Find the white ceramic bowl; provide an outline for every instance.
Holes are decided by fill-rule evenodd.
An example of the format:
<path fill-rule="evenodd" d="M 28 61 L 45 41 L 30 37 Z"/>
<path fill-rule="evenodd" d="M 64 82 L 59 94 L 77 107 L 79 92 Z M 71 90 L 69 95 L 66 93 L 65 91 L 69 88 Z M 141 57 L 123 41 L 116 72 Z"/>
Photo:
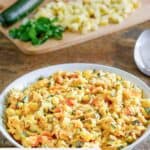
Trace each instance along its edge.
<path fill-rule="evenodd" d="M 0 130 L 5 137 L 9 140 L 9 142 L 13 144 L 13 145 L 21 148 L 23 146 L 18 143 L 11 137 L 7 131 L 7 130 L 3 121 L 3 116 L 5 108 L 5 97 L 9 91 L 13 88 L 18 89 L 23 89 L 31 83 L 35 81 L 40 77 L 42 76 L 47 77 L 51 74 L 57 71 L 63 70 L 66 71 L 72 71 L 83 70 L 94 69 L 107 71 L 115 73 L 130 81 L 142 89 L 143 89 L 145 97 L 150 98 L 150 88 L 142 81 L 138 78 L 129 73 L 126 72 L 119 69 L 118 69 L 111 67 L 95 64 L 94 64 L 75 63 L 71 64 L 65 64 L 52 66 L 36 70 L 25 75 L 19 78 L 13 82 L 8 86 L 6 88 L 1 94 L 0 97 Z M 141 142 L 146 138 L 147 138 L 150 133 L 150 127 L 141 137 L 132 144 L 125 148 L 123 149 L 126 150 L 130 150 L 135 147 L 135 146 Z"/>

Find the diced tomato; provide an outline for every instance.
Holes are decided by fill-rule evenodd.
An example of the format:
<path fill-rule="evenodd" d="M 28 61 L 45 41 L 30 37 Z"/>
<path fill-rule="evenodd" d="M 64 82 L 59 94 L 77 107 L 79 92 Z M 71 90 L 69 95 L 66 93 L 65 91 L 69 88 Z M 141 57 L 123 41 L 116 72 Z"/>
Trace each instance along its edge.
<path fill-rule="evenodd" d="M 98 99 L 93 99 L 91 103 L 92 105 L 97 106 L 98 106 Z"/>
<path fill-rule="evenodd" d="M 62 90 L 64 88 L 62 86 L 58 85 L 56 86 L 51 87 L 50 86 L 49 91 L 53 92 L 57 92 L 58 90 Z"/>
<path fill-rule="evenodd" d="M 68 75 L 68 78 L 78 78 L 79 77 L 78 74 L 72 74 Z"/>
<path fill-rule="evenodd" d="M 51 133 L 47 131 L 44 131 L 42 134 L 42 136 L 51 136 Z"/>
<path fill-rule="evenodd" d="M 42 136 L 44 136 L 48 137 L 49 140 L 53 139 L 52 138 L 52 134 L 50 132 L 46 131 L 45 130 L 42 134 Z"/>
<path fill-rule="evenodd" d="M 97 94 L 99 91 L 99 87 L 92 86 L 91 88 L 90 86 L 90 92 L 93 94 Z"/>
<path fill-rule="evenodd" d="M 63 79 L 61 77 L 57 77 L 56 79 L 56 83 L 61 84 L 63 83 Z"/>
<path fill-rule="evenodd" d="M 60 108 L 56 108 L 55 107 L 54 112 L 58 113 L 62 111 L 61 110 Z"/>
<path fill-rule="evenodd" d="M 32 146 L 33 147 L 37 147 L 42 141 L 42 136 L 37 136 L 37 138 L 35 142 Z"/>
<path fill-rule="evenodd" d="M 128 115 L 132 115 L 132 113 L 129 108 L 126 108 L 125 110 L 125 114 Z"/>
<path fill-rule="evenodd" d="M 92 92 L 94 88 L 94 86 L 91 86 L 89 90 Z"/>
<path fill-rule="evenodd" d="M 66 101 L 67 105 L 72 106 L 74 106 L 74 100 L 72 99 L 67 99 Z"/>

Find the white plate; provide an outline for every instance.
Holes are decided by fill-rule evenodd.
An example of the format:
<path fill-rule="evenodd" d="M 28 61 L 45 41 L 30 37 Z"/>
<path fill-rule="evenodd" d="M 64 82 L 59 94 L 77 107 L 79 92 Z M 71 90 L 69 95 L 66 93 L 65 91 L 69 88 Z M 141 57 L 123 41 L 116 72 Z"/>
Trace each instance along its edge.
<path fill-rule="evenodd" d="M 115 73 L 130 81 L 136 85 L 144 91 L 144 95 L 146 98 L 150 98 L 150 88 L 142 81 L 138 78 L 129 73 L 126 72 L 119 69 L 118 69 L 111 67 L 95 64 L 94 64 L 75 63 L 71 64 L 67 64 L 57 65 L 40 69 L 36 70 L 25 75 L 19 78 L 13 82 L 8 86 L 6 88 L 2 93 L 0 96 L 0 106 L 3 106 L 1 107 L 0 108 L 0 130 L 5 137 L 14 145 L 18 147 L 23 147 L 18 143 L 10 136 L 5 127 L 5 125 L 2 118 L 3 118 L 3 113 L 5 109 L 5 97 L 9 91 L 13 88 L 22 90 L 23 89 L 28 85 L 33 82 L 37 80 L 38 78 L 42 76 L 47 77 L 53 73 L 57 71 L 63 70 L 64 71 L 74 71 L 83 70 L 94 69 L 107 71 Z M 150 129 L 146 129 L 148 130 L 136 141 L 132 144 L 125 148 L 124 150 L 130 150 L 134 147 L 139 143 L 143 141 L 150 133 Z"/>

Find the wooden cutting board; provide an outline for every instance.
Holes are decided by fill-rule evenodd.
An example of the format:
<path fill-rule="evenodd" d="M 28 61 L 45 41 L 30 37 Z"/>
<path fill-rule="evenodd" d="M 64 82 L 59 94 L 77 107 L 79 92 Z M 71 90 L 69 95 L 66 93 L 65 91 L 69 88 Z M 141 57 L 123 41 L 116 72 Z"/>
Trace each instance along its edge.
<path fill-rule="evenodd" d="M 39 46 L 34 46 L 29 43 L 22 42 L 18 40 L 11 39 L 8 35 L 8 30 L 10 29 L 6 28 L 0 27 L 0 31 L 11 41 L 23 52 L 27 54 L 37 54 L 49 52 L 56 50 L 59 50 L 66 47 L 84 42 L 98 37 L 118 31 L 122 29 L 127 28 L 140 23 L 150 20 L 150 0 L 142 0 L 142 4 L 140 8 L 138 9 L 133 13 L 126 19 L 120 24 L 116 25 L 110 25 L 103 27 L 101 27 L 96 31 L 85 34 L 74 33 L 70 33 L 66 32 L 64 35 L 63 39 L 58 41 L 59 40 L 53 40 L 51 39 L 45 43 Z M 0 0 L 0 6 L 1 12 L 3 10 L 16 1 L 17 0 Z M 48 2 L 49 0 L 45 0 L 44 4 Z M 19 25 L 18 24 L 14 25 L 15 26 Z M 103 43 L 106 44 L 108 43 Z"/>

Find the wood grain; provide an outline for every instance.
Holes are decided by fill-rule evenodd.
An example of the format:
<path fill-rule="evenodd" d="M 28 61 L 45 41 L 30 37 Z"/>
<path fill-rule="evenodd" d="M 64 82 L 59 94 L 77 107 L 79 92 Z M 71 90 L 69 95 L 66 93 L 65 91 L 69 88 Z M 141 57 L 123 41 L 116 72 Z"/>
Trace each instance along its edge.
<path fill-rule="evenodd" d="M 64 35 L 64 36 L 63 40 L 58 41 L 56 40 L 50 40 L 40 46 L 33 46 L 29 43 L 25 43 L 18 40 L 16 40 L 9 38 L 8 33 L 8 29 L 3 29 L 5 28 L 0 27 L 1 32 L 10 40 L 23 52 L 29 54 L 36 54 L 45 53 L 57 50 L 74 45 L 99 37 L 103 36 L 107 34 L 114 33 L 112 32 L 118 31 L 143 22 L 149 20 L 150 20 L 150 11 L 149 13 L 150 7 L 150 0 L 141 0 L 142 2 L 141 8 L 138 9 L 123 22 L 121 24 L 117 25 L 111 25 L 104 27 L 100 27 L 97 31 L 91 32 L 87 34 L 68 33 L 66 32 Z M 9 4 L 16 0 L 0 0 L 0 4 L 1 6 L 4 5 L 3 7 L 7 7 L 7 4 Z M 51 0 L 45 0 L 44 3 L 44 4 L 50 1 Z"/>

